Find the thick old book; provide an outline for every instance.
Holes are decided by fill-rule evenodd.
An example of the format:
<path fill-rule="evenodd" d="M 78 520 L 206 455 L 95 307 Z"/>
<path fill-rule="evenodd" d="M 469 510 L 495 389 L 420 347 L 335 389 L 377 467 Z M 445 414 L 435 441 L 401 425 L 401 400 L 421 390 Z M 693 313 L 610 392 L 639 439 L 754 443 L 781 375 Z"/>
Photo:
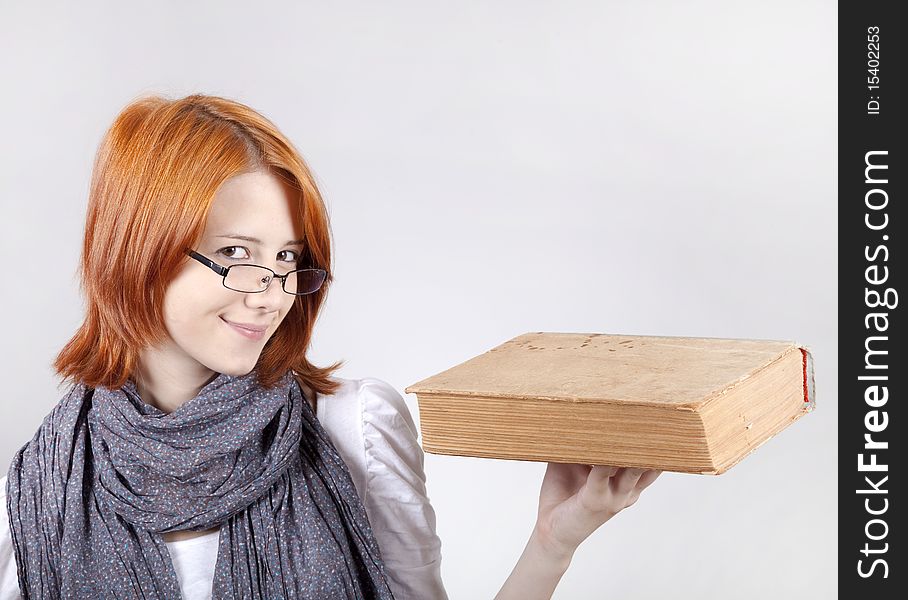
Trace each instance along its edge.
<path fill-rule="evenodd" d="M 407 387 L 406 393 L 416 393 L 424 451 L 429 453 L 489 458 L 640 467 L 687 473 L 721 474 L 815 407 L 813 361 L 809 349 L 790 341 L 535 332 L 520 335 L 478 356 Z"/>

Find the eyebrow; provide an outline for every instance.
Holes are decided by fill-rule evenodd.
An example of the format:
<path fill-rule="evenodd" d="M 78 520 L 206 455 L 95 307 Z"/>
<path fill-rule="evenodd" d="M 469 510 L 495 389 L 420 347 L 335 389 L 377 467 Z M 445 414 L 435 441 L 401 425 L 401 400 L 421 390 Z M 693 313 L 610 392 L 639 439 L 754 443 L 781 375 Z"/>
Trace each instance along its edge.
<path fill-rule="evenodd" d="M 219 238 L 236 239 L 263 245 L 262 241 L 256 238 L 234 233 L 229 233 L 227 234 L 215 236 Z M 288 246 L 305 246 L 305 240 L 290 240 L 283 245 Z"/>

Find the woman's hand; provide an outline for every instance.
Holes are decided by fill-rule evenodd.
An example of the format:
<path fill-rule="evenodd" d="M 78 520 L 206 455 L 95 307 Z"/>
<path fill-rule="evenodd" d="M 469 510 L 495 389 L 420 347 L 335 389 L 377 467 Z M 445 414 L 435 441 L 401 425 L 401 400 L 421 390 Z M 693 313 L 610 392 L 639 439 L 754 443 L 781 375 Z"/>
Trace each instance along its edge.
<path fill-rule="evenodd" d="M 540 544 L 555 558 L 569 560 L 580 543 L 604 523 L 623 509 L 634 504 L 643 490 L 655 481 L 662 471 L 631 468 L 554 463 L 549 462 L 541 489 L 535 534 Z"/>
<path fill-rule="evenodd" d="M 495 600 L 549 600 L 571 561 L 574 552 L 581 542 L 607 520 L 636 501 L 642 491 L 660 475 L 661 471 L 575 464 L 549 463 L 543 480 L 536 526 L 519 560 L 497 595 Z"/>

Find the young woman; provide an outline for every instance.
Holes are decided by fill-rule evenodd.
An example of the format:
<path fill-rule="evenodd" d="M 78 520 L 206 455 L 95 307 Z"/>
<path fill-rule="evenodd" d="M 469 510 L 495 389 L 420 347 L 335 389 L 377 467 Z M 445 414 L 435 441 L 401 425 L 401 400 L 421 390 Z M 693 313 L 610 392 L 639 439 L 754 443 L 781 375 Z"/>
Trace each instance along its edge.
<path fill-rule="evenodd" d="M 118 116 L 99 148 L 93 174 L 81 262 L 81 279 L 87 307 L 84 323 L 55 359 L 55 370 L 72 385 L 31 439 L 15 456 L 0 491 L 0 598 L 409 598 L 446 598 L 440 577 L 440 550 L 414 423 L 400 394 L 379 379 L 346 380 L 331 375 L 341 363 L 319 368 L 306 360 L 313 327 L 332 279 L 329 223 L 322 198 L 302 157 L 272 123 L 241 103 L 197 94 L 177 101 L 154 97 L 134 101 Z M 659 475 L 657 471 L 551 463 L 543 479 L 537 521 L 522 555 L 497 598 L 549 598 L 582 540 L 635 499 Z"/>

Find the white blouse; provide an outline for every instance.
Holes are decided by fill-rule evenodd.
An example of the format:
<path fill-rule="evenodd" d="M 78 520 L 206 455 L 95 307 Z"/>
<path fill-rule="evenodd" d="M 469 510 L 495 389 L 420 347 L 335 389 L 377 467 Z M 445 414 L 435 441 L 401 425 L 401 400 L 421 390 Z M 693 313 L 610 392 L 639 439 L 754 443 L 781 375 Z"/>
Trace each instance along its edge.
<path fill-rule="evenodd" d="M 436 516 L 427 496 L 424 469 L 424 456 L 417 440 L 417 429 L 402 396 L 386 382 L 373 378 L 354 380 L 336 378 L 342 385 L 333 396 L 318 395 L 316 415 L 347 465 L 379 546 L 391 588 L 396 599 L 447 600 L 440 573 L 441 545 L 436 532 Z M 215 531 L 195 538 L 166 542 L 185 600 L 211 599 L 219 532 Z M 6 506 L 6 475 L 0 481 L 0 600 L 20 600 L 15 559 Z"/>

